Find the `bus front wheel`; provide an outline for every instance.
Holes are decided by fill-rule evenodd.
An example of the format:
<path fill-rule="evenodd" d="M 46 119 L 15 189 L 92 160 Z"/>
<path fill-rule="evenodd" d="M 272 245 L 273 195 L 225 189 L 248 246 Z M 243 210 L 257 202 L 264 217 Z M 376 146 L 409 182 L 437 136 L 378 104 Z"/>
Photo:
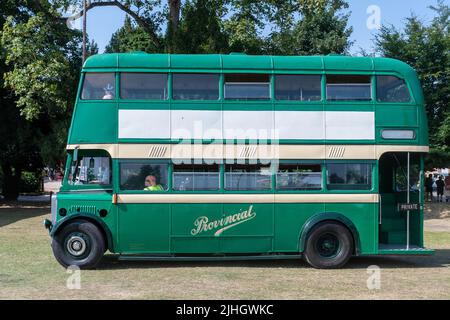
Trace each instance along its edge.
<path fill-rule="evenodd" d="M 65 267 L 76 266 L 82 269 L 86 269 L 95 268 L 102 258 L 105 251 L 105 242 L 101 230 L 95 225 L 89 222 L 79 220 L 68 223 L 60 230 L 53 237 L 51 246 L 55 257 L 60 264 Z"/>
<path fill-rule="evenodd" d="M 328 268 L 339 268 L 345 265 L 351 257 L 353 250 L 353 238 L 347 227 L 335 222 L 324 222 L 317 225 L 308 235 L 304 252 L 304 257 L 309 264 L 315 268 L 319 268 L 323 269 Z"/>

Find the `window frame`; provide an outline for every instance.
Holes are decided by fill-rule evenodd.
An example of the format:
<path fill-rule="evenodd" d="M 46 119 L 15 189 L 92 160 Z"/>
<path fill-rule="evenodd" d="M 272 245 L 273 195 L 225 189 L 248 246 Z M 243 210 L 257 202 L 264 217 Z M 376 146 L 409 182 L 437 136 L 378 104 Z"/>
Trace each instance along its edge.
<path fill-rule="evenodd" d="M 286 104 L 284 103 L 302 103 L 307 104 L 322 103 L 324 100 L 324 81 L 326 74 L 322 73 L 276 73 L 272 75 L 272 82 L 273 100 L 274 102 Z M 319 78 L 319 82 L 320 98 L 317 100 L 307 101 L 309 100 L 286 100 L 278 99 L 277 96 L 276 85 L 276 81 L 278 76 L 318 76 Z"/>
<path fill-rule="evenodd" d="M 166 72 L 155 72 L 133 71 L 120 71 L 122 72 L 118 72 L 118 92 L 119 96 L 118 97 L 120 101 L 125 102 L 161 102 L 167 102 L 170 98 L 170 89 L 169 84 L 171 81 L 170 73 Z M 124 74 L 153 74 L 166 75 L 166 83 L 165 81 L 166 87 L 166 95 L 165 99 L 131 99 L 123 98 L 122 95 L 122 75 Z"/>
<path fill-rule="evenodd" d="M 197 102 L 201 103 L 216 102 L 221 101 L 222 97 L 221 96 L 221 78 L 222 72 L 170 72 L 167 74 L 171 75 L 168 78 L 169 83 L 168 92 L 169 96 L 169 100 L 173 103 L 173 102 L 178 103 L 188 103 Z M 213 75 L 217 76 L 217 99 L 176 99 L 174 96 L 175 91 L 174 88 L 174 75 Z"/>
<path fill-rule="evenodd" d="M 79 93 L 77 95 L 79 101 L 84 103 L 95 102 L 116 102 L 120 99 L 119 94 L 120 93 L 119 86 L 119 73 L 115 71 L 82 71 L 80 79 Z M 113 74 L 114 78 L 114 98 L 112 99 L 83 99 L 83 94 L 86 75 L 93 74 L 108 74 L 106 73 Z"/>
<path fill-rule="evenodd" d="M 274 189 L 276 193 L 322 193 L 325 191 L 324 176 L 325 162 L 321 160 L 317 161 L 311 160 L 291 160 L 285 161 L 281 160 L 279 165 L 274 172 Z M 278 180 L 279 166 L 281 165 L 294 165 L 301 166 L 299 165 L 310 166 L 320 166 L 320 189 L 279 189 L 277 186 Z"/>
<path fill-rule="evenodd" d="M 223 74 L 222 90 L 222 100 L 226 102 L 238 102 L 240 103 L 244 102 L 250 103 L 269 102 L 274 101 L 274 74 L 269 73 L 265 72 L 264 73 L 258 72 L 259 73 L 245 72 L 225 72 L 221 74 Z M 226 77 L 227 75 L 263 75 L 268 77 L 268 82 L 247 82 L 243 81 L 239 82 L 230 82 L 237 84 L 268 84 L 268 98 L 254 98 L 250 99 L 246 98 L 226 98 L 226 84 L 227 86 Z"/>
<path fill-rule="evenodd" d="M 178 190 L 174 188 L 174 183 L 175 179 L 174 178 L 175 172 L 174 167 L 177 165 L 188 165 L 190 164 L 179 163 L 181 164 L 176 164 L 172 162 L 170 165 L 171 169 L 171 186 L 170 191 L 174 193 L 219 193 L 223 192 L 223 179 L 224 179 L 222 175 L 222 163 L 218 163 L 208 164 L 205 163 L 199 164 L 192 163 L 191 165 L 196 166 L 207 165 L 205 166 L 212 165 L 217 166 L 218 172 L 217 170 L 218 180 L 218 184 L 217 189 L 207 189 L 185 190 Z"/>
<path fill-rule="evenodd" d="M 340 160 L 330 160 L 332 161 L 327 161 L 324 167 L 324 177 L 323 175 L 324 183 L 324 190 L 328 193 L 349 193 L 349 191 L 352 193 L 372 193 L 377 191 L 378 185 L 378 180 L 376 180 L 378 172 L 377 165 L 377 160 L 350 160 L 346 161 Z M 328 169 L 330 164 L 362 164 L 371 165 L 371 169 L 370 178 L 371 181 L 370 188 L 366 189 L 357 189 L 353 188 L 339 189 L 329 189 L 328 176 L 329 171 Z M 347 186 L 354 186 L 351 184 L 341 184 Z"/>
<path fill-rule="evenodd" d="M 117 163 L 117 169 L 115 172 L 117 173 L 117 177 L 116 182 L 117 180 L 116 190 L 121 194 L 159 194 L 168 193 L 172 192 L 172 181 L 171 176 L 172 166 L 169 160 L 161 159 L 126 159 L 124 158 L 119 160 Z M 121 164 L 125 163 L 147 164 L 162 165 L 167 165 L 167 187 L 163 190 L 147 191 L 149 190 L 141 190 L 121 189 Z"/>
<path fill-rule="evenodd" d="M 354 103 L 363 104 L 372 104 L 376 102 L 374 89 L 374 87 L 376 91 L 376 84 L 374 81 L 374 74 L 358 73 L 353 73 L 349 74 L 340 72 L 339 73 L 333 72 L 329 73 L 325 72 L 324 74 L 323 81 L 324 90 L 323 94 L 324 98 L 324 102 L 328 104 L 333 103 L 344 103 L 356 104 Z M 329 99 L 328 88 L 329 85 L 333 86 L 334 85 L 363 85 L 365 84 L 369 85 L 370 99 Z M 334 83 L 328 84 L 328 80 L 327 80 L 329 76 L 344 76 L 342 77 L 351 76 L 362 76 L 370 78 L 368 83 Z"/>
<path fill-rule="evenodd" d="M 399 74 L 395 73 L 378 73 L 373 75 L 374 80 L 373 78 L 374 88 L 373 93 L 375 97 L 374 101 L 376 104 L 385 105 L 389 105 L 393 104 L 398 105 L 412 105 L 416 104 L 414 95 L 409 82 L 407 79 Z M 410 100 L 407 102 L 393 102 L 379 101 L 378 98 L 378 77 L 381 76 L 391 76 L 396 77 L 404 81 L 409 94 Z"/>
<path fill-rule="evenodd" d="M 111 156 L 106 150 L 94 149 L 82 149 L 78 151 L 78 160 L 82 157 L 109 157 L 110 184 L 77 184 L 79 185 L 69 183 L 69 177 L 71 173 L 71 169 L 73 160 L 73 150 L 69 150 L 67 154 L 66 165 L 64 171 L 64 175 L 61 186 L 61 191 L 86 190 L 97 190 L 112 191 L 114 186 L 114 167 L 113 160 Z"/>

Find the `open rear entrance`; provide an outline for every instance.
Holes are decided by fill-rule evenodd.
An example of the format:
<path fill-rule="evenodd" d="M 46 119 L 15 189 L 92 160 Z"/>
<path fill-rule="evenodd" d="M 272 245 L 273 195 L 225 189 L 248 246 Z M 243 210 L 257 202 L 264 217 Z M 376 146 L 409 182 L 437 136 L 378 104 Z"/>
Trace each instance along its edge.
<path fill-rule="evenodd" d="M 392 254 L 413 253 L 422 254 L 431 253 L 432 251 L 423 248 L 423 193 L 422 189 L 423 183 L 423 155 L 418 153 L 406 153 L 386 153 L 380 158 L 379 165 L 379 183 L 380 201 L 379 224 L 379 253 L 384 254 Z"/>

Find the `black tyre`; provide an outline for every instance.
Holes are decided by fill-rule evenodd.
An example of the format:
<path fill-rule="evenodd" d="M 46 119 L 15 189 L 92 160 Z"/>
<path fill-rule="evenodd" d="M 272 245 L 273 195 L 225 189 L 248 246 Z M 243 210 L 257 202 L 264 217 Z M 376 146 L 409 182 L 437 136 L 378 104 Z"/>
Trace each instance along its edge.
<path fill-rule="evenodd" d="M 105 251 L 105 241 L 101 231 L 97 226 L 89 222 L 80 220 L 71 222 L 66 225 L 54 235 L 51 244 L 54 255 L 56 259 L 62 266 L 66 267 L 74 265 L 79 267 L 81 269 L 86 269 L 95 268 L 102 258 Z"/>
<path fill-rule="evenodd" d="M 325 222 L 317 225 L 308 235 L 304 252 L 304 257 L 309 264 L 315 268 L 339 268 L 345 265 L 350 258 L 353 252 L 353 238 L 347 227 L 335 222 Z"/>

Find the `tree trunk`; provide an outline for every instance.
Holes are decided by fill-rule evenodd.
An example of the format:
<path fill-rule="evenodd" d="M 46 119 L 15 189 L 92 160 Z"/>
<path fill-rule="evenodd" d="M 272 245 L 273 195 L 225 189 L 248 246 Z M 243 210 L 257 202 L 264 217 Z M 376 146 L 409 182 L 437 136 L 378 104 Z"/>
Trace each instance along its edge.
<path fill-rule="evenodd" d="M 2 193 L 5 200 L 10 201 L 14 201 L 18 199 L 19 193 L 19 186 L 21 175 L 22 170 L 16 168 L 13 174 L 13 167 L 10 165 L 4 164 L 6 165 L 2 165 L 3 176 L 3 180 Z"/>
<path fill-rule="evenodd" d="M 169 4 L 169 19 L 170 27 L 172 35 L 173 36 L 175 35 L 178 29 L 179 22 L 180 16 L 180 10 L 181 0 L 168 0 Z"/>

